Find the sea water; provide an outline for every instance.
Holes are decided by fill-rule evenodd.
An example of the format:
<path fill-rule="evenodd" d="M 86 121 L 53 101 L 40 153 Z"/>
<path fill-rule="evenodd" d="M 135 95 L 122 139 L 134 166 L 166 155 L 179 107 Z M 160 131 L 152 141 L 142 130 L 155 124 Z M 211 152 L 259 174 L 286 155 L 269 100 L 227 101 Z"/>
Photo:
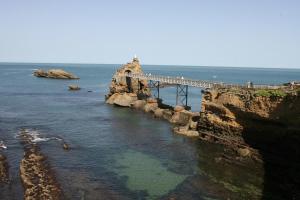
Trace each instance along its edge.
<path fill-rule="evenodd" d="M 19 164 L 23 154 L 23 149 L 18 137 L 19 132 L 24 129 L 32 134 L 46 156 L 63 190 L 66 199 L 166 199 L 170 197 L 181 199 L 257 199 L 263 196 L 264 169 L 262 164 L 251 162 L 246 166 L 240 166 L 233 164 L 216 162 L 216 158 L 221 157 L 224 151 L 224 146 L 204 142 L 172 133 L 172 127 L 168 122 L 155 119 L 151 115 L 125 108 L 116 107 L 105 104 L 104 95 L 107 94 L 112 75 L 120 65 L 56 64 L 29 64 L 1 63 L 0 68 L 0 141 L 3 140 L 7 148 L 0 151 L 8 157 L 11 183 L 7 186 L 0 186 L 0 199 L 21 199 L 23 191 L 19 175 Z M 277 84 L 299 79 L 300 69 L 230 68 L 212 67 L 156 66 L 147 65 L 142 67 L 146 73 L 174 76 L 196 79 L 213 80 L 234 83 L 245 84 L 248 80 L 258 84 Z M 80 77 L 80 80 L 56 80 L 33 77 L 32 72 L 38 68 L 61 68 Z M 201 88 L 189 88 L 189 95 L 188 102 L 193 111 L 200 111 L 201 103 Z M 175 105 L 176 88 L 162 88 L 161 96 L 167 104 Z M 78 84 L 82 89 L 76 92 L 67 90 L 69 84 Z M 61 141 L 67 142 L 71 147 L 70 151 L 63 151 Z"/>

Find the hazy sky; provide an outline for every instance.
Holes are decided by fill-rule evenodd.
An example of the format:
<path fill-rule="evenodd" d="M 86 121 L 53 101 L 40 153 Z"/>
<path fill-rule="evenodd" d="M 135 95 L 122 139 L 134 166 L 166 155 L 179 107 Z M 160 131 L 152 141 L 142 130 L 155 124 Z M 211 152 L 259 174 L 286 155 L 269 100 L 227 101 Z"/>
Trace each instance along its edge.
<path fill-rule="evenodd" d="M 143 64 L 168 64 L 191 65 L 274 67 L 295 67 L 300 68 L 300 0 L 209 0 L 205 1 L 195 0 L 83 0 L 0 0 L 0 62 L 56 62 L 79 63 L 126 63 L 135 53 L 139 56 Z"/>

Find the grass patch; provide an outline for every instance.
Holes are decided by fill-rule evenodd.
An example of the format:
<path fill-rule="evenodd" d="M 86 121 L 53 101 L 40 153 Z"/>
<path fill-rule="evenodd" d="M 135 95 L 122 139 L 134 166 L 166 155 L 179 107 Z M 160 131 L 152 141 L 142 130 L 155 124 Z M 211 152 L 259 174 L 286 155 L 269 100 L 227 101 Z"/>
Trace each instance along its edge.
<path fill-rule="evenodd" d="M 262 90 L 257 90 L 255 93 L 256 96 L 271 97 L 285 97 L 287 95 L 284 91 L 280 90 L 274 90 L 260 89 Z"/>

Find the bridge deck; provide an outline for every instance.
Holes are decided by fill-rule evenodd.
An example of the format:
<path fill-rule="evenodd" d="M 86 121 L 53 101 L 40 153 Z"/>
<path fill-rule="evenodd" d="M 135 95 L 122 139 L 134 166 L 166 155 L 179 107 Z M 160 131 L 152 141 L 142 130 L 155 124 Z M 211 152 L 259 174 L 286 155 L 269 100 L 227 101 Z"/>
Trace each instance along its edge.
<path fill-rule="evenodd" d="M 191 79 L 182 77 L 175 77 L 158 75 L 146 74 L 140 74 L 126 73 L 124 76 L 128 77 L 141 79 L 143 80 L 147 80 L 158 81 L 162 83 L 171 84 L 187 85 L 187 86 L 203 88 L 207 89 L 212 88 L 244 88 L 248 87 L 246 85 L 232 84 L 214 81 L 196 80 Z M 272 85 L 254 85 L 251 87 L 255 88 L 268 89 L 277 89 L 281 87 L 282 86 Z"/>

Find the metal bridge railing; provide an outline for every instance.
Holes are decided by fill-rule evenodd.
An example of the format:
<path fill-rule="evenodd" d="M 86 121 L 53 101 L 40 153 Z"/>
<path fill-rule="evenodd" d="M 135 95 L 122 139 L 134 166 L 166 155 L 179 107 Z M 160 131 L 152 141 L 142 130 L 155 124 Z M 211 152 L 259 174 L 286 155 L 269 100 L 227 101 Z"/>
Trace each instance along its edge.
<path fill-rule="evenodd" d="M 160 81 L 161 83 L 174 84 L 184 85 L 193 87 L 206 88 L 244 88 L 249 86 L 244 85 L 234 84 L 229 84 L 221 82 L 214 81 L 196 80 L 191 79 L 187 79 L 183 77 L 174 77 L 158 75 L 146 74 L 141 73 L 139 74 L 129 73 L 125 73 L 125 77 L 137 78 L 140 79 L 145 80 Z M 271 89 L 277 89 L 281 87 L 282 86 L 270 85 L 254 85 L 252 84 L 250 88 Z"/>

